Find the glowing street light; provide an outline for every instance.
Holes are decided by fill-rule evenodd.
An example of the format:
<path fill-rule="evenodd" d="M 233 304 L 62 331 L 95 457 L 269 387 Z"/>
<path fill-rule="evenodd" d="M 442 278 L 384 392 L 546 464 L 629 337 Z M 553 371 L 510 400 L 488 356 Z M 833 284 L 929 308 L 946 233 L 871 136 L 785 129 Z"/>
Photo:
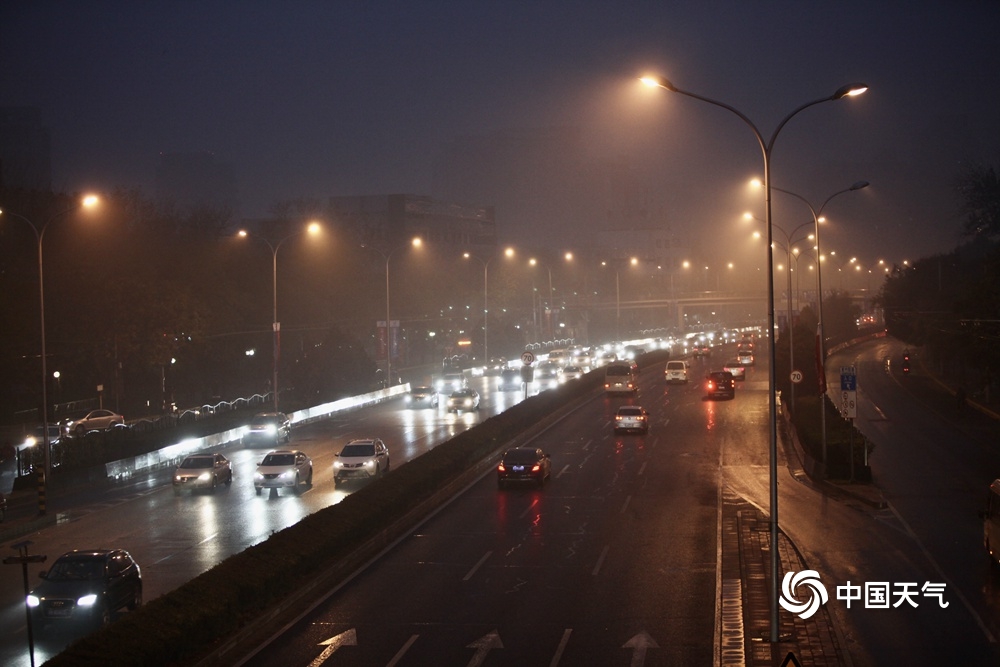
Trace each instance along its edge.
<path fill-rule="evenodd" d="M 392 249 L 386 253 L 373 246 L 365 244 L 361 246 L 370 249 L 382 256 L 385 262 L 386 294 L 386 320 L 385 324 L 386 338 L 385 342 L 386 346 L 386 367 L 385 388 L 387 389 L 393 385 L 391 369 L 391 358 L 392 350 L 391 341 L 390 299 L 389 278 L 389 263 L 392 256 L 396 251 L 409 247 L 418 248 L 422 247 L 422 239 L 419 237 L 414 237 L 407 243 Z"/>
<path fill-rule="evenodd" d="M 543 263 L 535 258 L 530 258 L 528 263 L 532 266 L 540 266 L 546 269 L 548 276 L 548 288 L 549 294 L 548 307 L 550 312 L 549 323 L 549 336 L 551 340 L 555 338 L 552 320 L 553 304 L 553 289 L 551 268 L 547 264 Z M 565 261 L 570 262 L 574 259 L 572 252 L 565 252 L 564 257 Z"/>
<path fill-rule="evenodd" d="M 274 244 L 265 237 L 242 230 L 237 233 L 242 238 L 252 236 L 264 242 L 272 252 L 273 313 L 272 324 L 273 348 L 273 359 L 272 394 L 274 411 L 277 411 L 279 406 L 279 387 L 278 383 L 279 375 L 280 347 L 280 325 L 277 315 L 277 253 L 283 243 L 287 240 L 305 233 L 316 235 L 323 229 L 318 222 L 312 222 L 304 229 L 292 233 L 284 237 Z"/>
<path fill-rule="evenodd" d="M 45 315 L 43 260 L 43 242 L 45 233 L 49 225 L 58 218 L 82 208 L 95 208 L 100 202 L 99 196 L 89 194 L 78 200 L 75 204 L 52 215 L 39 227 L 29 219 L 17 213 L 2 211 L 0 213 L 13 216 L 22 220 L 30 226 L 36 237 L 37 247 L 39 282 L 40 327 L 41 361 L 42 395 L 42 438 L 44 453 L 44 476 L 40 489 L 39 506 L 40 514 L 46 514 L 45 501 L 45 491 L 48 477 L 51 471 L 51 459 L 49 443 L 47 382 L 48 384 Z"/>
<path fill-rule="evenodd" d="M 464 252 L 463 257 L 467 259 L 474 259 L 478 261 L 483 265 L 484 271 L 484 301 L 483 320 L 484 342 L 484 364 L 489 364 L 488 345 L 488 267 L 490 263 L 496 256 L 492 255 L 485 260 L 468 252 Z M 504 250 L 504 256 L 508 258 L 513 257 L 515 253 L 513 248 L 509 247 Z"/>
<path fill-rule="evenodd" d="M 648 86 L 661 88 L 671 92 L 693 98 L 724 109 L 734 114 L 752 130 L 762 152 L 764 171 L 765 213 L 767 264 L 768 331 L 770 356 L 769 367 L 770 403 L 769 407 L 770 437 L 769 467 L 770 477 L 770 545 L 771 559 L 770 566 L 771 584 L 770 607 L 770 641 L 775 644 L 778 640 L 778 562 L 777 435 L 777 425 L 775 383 L 774 297 L 771 194 L 771 155 L 776 138 L 785 125 L 798 113 L 817 104 L 860 95 L 869 89 L 866 84 L 848 84 L 835 91 L 832 95 L 814 100 L 801 105 L 793 110 L 780 121 L 768 141 L 744 113 L 725 103 L 679 89 L 663 77 L 644 77 L 640 80 Z"/>

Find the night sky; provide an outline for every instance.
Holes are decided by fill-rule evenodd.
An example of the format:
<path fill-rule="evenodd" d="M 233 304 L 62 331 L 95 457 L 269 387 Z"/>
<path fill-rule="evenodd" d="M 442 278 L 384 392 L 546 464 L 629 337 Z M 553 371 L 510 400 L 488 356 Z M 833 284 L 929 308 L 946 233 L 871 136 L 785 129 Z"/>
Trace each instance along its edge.
<path fill-rule="evenodd" d="M 495 207 L 500 241 L 568 248 L 590 239 L 616 205 L 650 211 L 649 224 L 668 224 L 687 233 L 700 250 L 740 262 L 750 247 L 743 211 L 763 215 L 762 197 L 745 186 L 763 171 L 760 150 L 747 125 L 725 110 L 682 96 L 641 86 L 638 76 L 653 73 L 668 77 L 677 87 L 730 104 L 750 118 L 767 138 L 790 111 L 854 81 L 870 85 L 867 95 L 808 108 L 782 129 L 773 152 L 772 182 L 816 203 L 862 179 L 872 186 L 832 201 L 824 246 L 871 263 L 880 257 L 895 262 L 948 251 L 963 240 L 955 180 L 968 162 L 995 163 L 1000 152 L 1000 2 L 946 2 L 379 2 L 133 2 L 6 0 L 0 4 L 0 106 L 37 106 L 52 135 L 53 186 L 66 191 L 139 187 L 152 197 L 159 153 L 208 151 L 237 172 L 242 217 L 264 217 L 276 200 L 388 193 L 426 194 Z M 496 157 L 485 173 L 506 175 L 468 189 L 434 178 L 446 147 L 469 139 L 567 132 L 576 138 L 571 151 L 544 142 Z M 810 219 L 805 206 L 775 194 L 775 223 L 790 229 Z M 628 197 L 596 201 L 586 198 L 609 173 L 629 175 Z"/>

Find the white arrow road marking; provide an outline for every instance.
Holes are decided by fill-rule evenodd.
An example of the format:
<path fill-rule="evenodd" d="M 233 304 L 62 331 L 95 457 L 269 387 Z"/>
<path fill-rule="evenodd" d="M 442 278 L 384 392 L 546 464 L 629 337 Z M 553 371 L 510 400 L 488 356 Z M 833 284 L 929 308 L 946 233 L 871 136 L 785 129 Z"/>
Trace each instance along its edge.
<path fill-rule="evenodd" d="M 322 642 L 319 645 L 326 647 L 319 656 L 310 663 L 309 667 L 319 667 L 335 652 L 342 646 L 356 646 L 357 644 L 355 629 L 352 628 L 344 632 Z"/>
<path fill-rule="evenodd" d="M 394 667 L 402 658 L 408 650 L 418 638 L 420 636 L 416 634 L 410 636 L 410 637 L 393 657 L 387 665 L 386 667 Z"/>
<path fill-rule="evenodd" d="M 655 641 L 647 632 L 643 630 L 624 644 L 621 648 L 628 648 L 633 650 L 631 662 L 631 667 L 642 667 L 645 660 L 647 650 L 651 648 L 660 648 Z"/>
<path fill-rule="evenodd" d="M 469 644 L 466 648 L 474 648 L 476 651 L 469 663 L 467 667 L 477 667 L 483 663 L 489 651 L 495 648 L 501 649 L 504 648 L 501 640 L 496 629 L 481 638 Z"/>

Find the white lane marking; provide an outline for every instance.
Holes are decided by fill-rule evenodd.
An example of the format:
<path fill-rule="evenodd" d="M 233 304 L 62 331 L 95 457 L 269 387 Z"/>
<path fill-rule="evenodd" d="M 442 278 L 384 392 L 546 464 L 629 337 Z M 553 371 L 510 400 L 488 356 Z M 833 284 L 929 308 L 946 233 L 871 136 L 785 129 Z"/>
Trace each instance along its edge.
<path fill-rule="evenodd" d="M 584 444 L 582 448 L 584 451 L 588 450 L 590 446 L 593 442 L 593 440 L 588 440 L 587 443 Z"/>
<path fill-rule="evenodd" d="M 317 658 L 310 663 L 309 667 L 319 667 L 326 662 L 328 658 L 342 646 L 356 646 L 357 644 L 355 628 L 353 628 L 322 642 L 319 645 L 326 647 Z"/>
<path fill-rule="evenodd" d="M 552 659 L 549 667 L 557 667 L 563 653 L 569 640 L 569 638 L 572 632 L 572 629 L 565 629 L 560 642 Z"/>
<path fill-rule="evenodd" d="M 538 500 L 536 497 L 526 510 L 523 511 L 519 516 L 519 518 L 523 518 L 532 511 L 532 509 L 538 504 Z"/>
<path fill-rule="evenodd" d="M 606 545 L 602 550 L 600 555 L 594 568 L 591 575 L 595 576 L 598 574 L 603 563 L 609 550 L 609 546 Z"/>
<path fill-rule="evenodd" d="M 556 479 L 559 479 L 562 475 L 564 473 L 569 469 L 569 464 L 566 464 L 560 471 L 556 476 Z"/>
<path fill-rule="evenodd" d="M 638 473 L 639 476 L 643 475 L 645 469 L 647 464 L 647 462 L 643 462 Z"/>
<path fill-rule="evenodd" d="M 404 655 L 417 639 L 420 635 L 415 634 L 410 636 L 410 637 L 393 657 L 387 665 L 386 667 L 394 667 Z"/>
<path fill-rule="evenodd" d="M 492 551 L 487 551 L 486 553 L 472 568 L 463 578 L 463 581 L 468 581 L 493 553 Z"/>
<path fill-rule="evenodd" d="M 157 565 L 172 558 L 177 555 L 192 548 L 202 545 L 216 538 L 219 533 L 215 533 L 198 542 L 194 545 L 190 547 L 186 547 L 168 555 L 154 562 L 153 564 Z"/>
<path fill-rule="evenodd" d="M 629 506 L 631 499 L 632 495 L 628 495 L 625 500 L 621 508 L 620 513 L 625 513 L 628 506 Z"/>

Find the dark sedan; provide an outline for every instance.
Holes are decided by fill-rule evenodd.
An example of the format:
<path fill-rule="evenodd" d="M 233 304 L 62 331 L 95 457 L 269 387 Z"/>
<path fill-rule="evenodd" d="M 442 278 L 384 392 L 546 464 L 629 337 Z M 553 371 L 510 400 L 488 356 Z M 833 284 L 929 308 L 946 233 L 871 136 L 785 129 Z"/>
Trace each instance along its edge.
<path fill-rule="evenodd" d="M 71 624 L 75 627 L 98 627 L 109 623 L 117 610 L 124 608 L 134 610 L 142 604 L 142 582 L 140 568 L 128 552 L 121 549 L 102 550 L 70 551 L 57 558 L 49 570 L 40 573 L 43 582 L 27 596 L 27 604 L 31 611 L 34 623 L 41 627 L 58 623 Z"/>
<path fill-rule="evenodd" d="M 733 375 L 727 371 L 713 371 L 706 376 L 705 385 L 706 398 L 724 398 L 731 399 L 735 397 L 735 381 Z"/>
<path fill-rule="evenodd" d="M 546 480 L 550 478 L 551 470 L 551 463 L 549 455 L 537 448 L 522 447 L 510 449 L 505 451 L 497 468 L 498 487 L 502 488 L 511 482 L 532 482 L 542 487 Z"/>

